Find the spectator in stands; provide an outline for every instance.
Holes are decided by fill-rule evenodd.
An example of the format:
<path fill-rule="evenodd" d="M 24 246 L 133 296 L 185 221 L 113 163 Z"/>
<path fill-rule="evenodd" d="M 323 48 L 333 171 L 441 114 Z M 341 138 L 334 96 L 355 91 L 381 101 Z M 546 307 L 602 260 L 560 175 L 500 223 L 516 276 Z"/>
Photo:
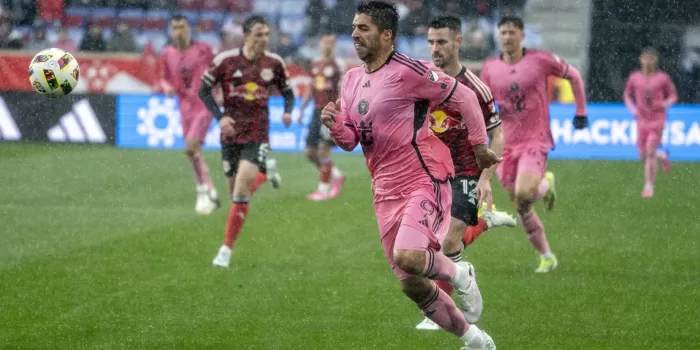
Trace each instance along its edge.
<path fill-rule="evenodd" d="M 471 60 L 482 60 L 489 56 L 495 46 L 492 40 L 492 36 L 483 29 L 479 23 L 479 19 L 475 17 L 470 21 L 468 30 L 464 33 L 464 42 L 463 47 L 464 57 Z"/>
<path fill-rule="evenodd" d="M 71 53 L 76 51 L 76 47 L 74 42 L 68 37 L 68 33 L 65 27 L 60 27 L 58 30 L 58 39 L 54 42 L 52 46 L 63 50 Z"/>
<path fill-rule="evenodd" d="M 325 31 L 343 35 L 347 35 L 351 34 L 352 30 L 351 24 L 355 14 L 357 4 L 355 0 L 337 0 L 336 5 L 327 11 L 328 19 L 328 23 Z"/>
<path fill-rule="evenodd" d="M 498 0 L 498 7 L 501 13 L 501 16 L 517 16 L 522 18 L 524 14 L 524 10 L 527 0 Z"/>
<path fill-rule="evenodd" d="M 46 38 L 46 29 L 42 26 L 40 26 L 35 28 L 32 39 L 29 43 L 24 49 L 35 51 L 40 51 L 47 48 L 52 47 Z"/>
<path fill-rule="evenodd" d="M 292 42 L 292 37 L 287 33 L 280 33 L 279 41 L 276 52 L 281 57 L 286 60 L 295 55 L 296 53 L 296 49 Z"/>
<path fill-rule="evenodd" d="M 33 25 L 37 14 L 37 8 L 35 0 L 3 0 L 2 3 L 3 7 L 6 12 L 5 16 L 9 16 L 13 23 L 20 25 Z"/>
<path fill-rule="evenodd" d="M 410 0 L 405 2 L 411 10 L 407 16 L 400 21 L 399 26 L 399 33 L 406 36 L 413 37 L 411 36 L 427 35 L 427 24 L 432 16 L 429 7 L 425 6 L 423 1 L 419 0 Z"/>
<path fill-rule="evenodd" d="M 313 37 L 317 36 L 321 29 L 326 27 L 328 21 L 327 18 L 326 8 L 323 0 L 309 0 L 306 10 L 306 35 Z"/>
<path fill-rule="evenodd" d="M 138 51 L 133 35 L 132 31 L 128 24 L 125 20 L 120 20 L 116 26 L 112 38 L 110 39 L 108 47 L 109 51 L 118 52 L 134 52 Z"/>
<path fill-rule="evenodd" d="M 106 51 L 107 46 L 105 41 L 103 37 L 103 30 L 99 23 L 93 22 L 88 25 L 88 30 L 79 47 L 80 51 L 101 52 Z"/>
<path fill-rule="evenodd" d="M 22 49 L 22 44 L 21 40 L 22 36 L 19 32 L 14 29 L 12 25 L 9 21 L 5 20 L 0 25 L 0 49 Z"/>
<path fill-rule="evenodd" d="M 238 13 L 231 22 L 223 25 L 221 31 L 221 47 L 219 48 L 219 52 L 233 49 L 242 47 L 243 41 L 243 29 L 242 25 L 243 19 L 240 13 Z"/>

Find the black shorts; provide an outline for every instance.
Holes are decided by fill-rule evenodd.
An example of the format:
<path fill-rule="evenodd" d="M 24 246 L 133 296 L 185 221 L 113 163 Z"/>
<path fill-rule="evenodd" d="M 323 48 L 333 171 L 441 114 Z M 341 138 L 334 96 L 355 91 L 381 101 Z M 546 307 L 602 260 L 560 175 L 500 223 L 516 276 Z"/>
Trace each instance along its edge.
<path fill-rule="evenodd" d="M 254 143 L 236 144 L 222 144 L 222 159 L 224 172 L 227 177 L 235 176 L 237 171 L 238 165 L 241 160 L 247 160 L 259 166 L 261 171 L 265 172 L 265 162 L 271 149 L 268 143 Z"/>
<path fill-rule="evenodd" d="M 451 183 L 452 189 L 452 203 L 451 216 L 461 220 L 469 226 L 475 226 L 478 222 L 478 210 L 477 185 L 480 176 L 461 176 L 461 175 L 454 178 Z"/>
<path fill-rule="evenodd" d="M 321 115 L 322 109 L 316 108 L 309 126 L 306 141 L 306 147 L 316 147 L 322 142 L 326 142 L 330 147 L 334 146 L 334 143 L 331 138 L 329 134 L 328 130 L 326 126 L 322 124 L 321 119 Z"/>

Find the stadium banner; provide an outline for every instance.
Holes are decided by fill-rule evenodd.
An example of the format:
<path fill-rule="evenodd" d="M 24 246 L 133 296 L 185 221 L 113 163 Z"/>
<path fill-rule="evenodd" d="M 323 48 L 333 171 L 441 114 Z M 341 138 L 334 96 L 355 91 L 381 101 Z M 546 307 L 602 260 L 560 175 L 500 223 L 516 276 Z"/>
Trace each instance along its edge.
<path fill-rule="evenodd" d="M 116 100 L 115 96 L 98 94 L 72 94 L 61 98 L 51 99 L 33 92 L 0 92 L 0 141 L 62 142 L 75 143 L 115 144 L 115 128 Z"/>
<path fill-rule="evenodd" d="M 568 104 L 550 104 L 552 133 L 557 147 L 550 154 L 552 159 L 591 159 L 634 160 L 638 159 L 636 144 L 636 123 L 623 104 L 598 104 L 590 103 L 588 107 L 590 126 L 587 130 L 574 130 L 572 122 L 576 106 Z M 124 148 L 169 148 L 182 149 L 184 146 L 177 99 L 158 95 L 118 95 L 117 100 L 117 133 L 116 146 Z M 679 105 L 669 109 L 669 120 L 663 136 L 663 147 L 668 148 L 674 160 L 700 161 L 700 106 Z M 270 98 L 270 145 L 274 152 L 300 152 L 304 149 L 307 130 L 313 111 L 312 103 L 304 112 L 300 111 L 301 99 L 297 99 L 292 116 L 293 121 L 290 127 L 282 125 L 283 99 L 275 96 Z M 214 121 L 210 127 L 203 148 L 210 150 L 220 149 L 218 124 Z M 357 147 L 352 153 L 361 153 L 361 148 Z M 302 113 L 302 125 L 296 122 Z"/>

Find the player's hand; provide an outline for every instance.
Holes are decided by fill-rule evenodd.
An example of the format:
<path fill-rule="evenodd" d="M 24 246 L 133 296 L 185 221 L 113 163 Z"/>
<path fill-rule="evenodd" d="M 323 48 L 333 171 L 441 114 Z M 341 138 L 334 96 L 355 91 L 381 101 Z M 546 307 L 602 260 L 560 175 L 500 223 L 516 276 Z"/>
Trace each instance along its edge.
<path fill-rule="evenodd" d="M 326 105 L 322 111 L 321 120 L 324 125 L 330 129 L 336 122 L 337 117 L 340 111 L 341 101 L 338 99 L 336 103 L 330 102 Z"/>
<path fill-rule="evenodd" d="M 284 113 L 282 116 L 282 120 L 285 126 L 288 127 L 291 125 L 292 119 L 291 114 L 289 113 Z"/>
<path fill-rule="evenodd" d="M 488 168 L 495 164 L 502 162 L 502 157 L 498 157 L 494 152 L 485 145 L 475 145 L 473 149 L 475 154 L 477 163 L 479 168 L 484 169 Z"/>
<path fill-rule="evenodd" d="M 575 116 L 573 120 L 573 124 L 575 129 L 579 130 L 584 129 L 588 127 L 588 120 L 586 116 Z"/>
<path fill-rule="evenodd" d="M 297 118 L 296 118 L 299 125 L 303 125 L 303 110 L 305 109 L 300 109 L 297 114 Z"/>
<path fill-rule="evenodd" d="M 486 202 L 486 211 L 492 211 L 492 205 L 493 207 L 492 198 L 492 190 L 490 180 L 482 176 L 479 180 L 476 187 L 478 200 L 478 209 Z"/>
<path fill-rule="evenodd" d="M 233 137 L 234 136 L 235 128 L 234 130 L 235 121 L 230 116 L 226 115 L 225 115 L 220 119 L 219 123 L 221 131 L 221 133 L 225 136 Z"/>

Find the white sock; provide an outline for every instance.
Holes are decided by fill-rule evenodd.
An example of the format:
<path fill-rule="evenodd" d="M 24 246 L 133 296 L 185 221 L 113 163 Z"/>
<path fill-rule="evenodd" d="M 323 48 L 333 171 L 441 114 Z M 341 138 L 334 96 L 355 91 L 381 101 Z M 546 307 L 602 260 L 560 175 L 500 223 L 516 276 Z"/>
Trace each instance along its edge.
<path fill-rule="evenodd" d="M 475 325 L 470 325 L 467 331 L 460 339 L 466 343 L 464 344 L 470 345 L 475 344 L 479 344 L 483 342 L 481 335 L 480 329 Z"/>
<path fill-rule="evenodd" d="M 330 190 L 331 185 L 328 183 L 319 183 L 318 187 L 318 191 L 325 193 L 328 193 Z"/>
<path fill-rule="evenodd" d="M 667 158 L 667 154 L 665 150 L 657 150 L 656 154 L 659 159 L 661 160 L 665 160 Z"/>
<path fill-rule="evenodd" d="M 543 254 L 540 254 L 540 257 L 544 259 L 549 259 L 553 258 L 553 255 L 551 251 Z"/>
<path fill-rule="evenodd" d="M 196 190 L 198 194 L 206 194 L 209 190 L 209 186 L 206 184 L 199 184 L 196 186 Z"/>
<path fill-rule="evenodd" d="M 208 193 L 211 198 L 214 199 L 218 198 L 218 195 L 216 189 L 214 187 L 210 187 L 212 188 L 209 188 Z"/>
<path fill-rule="evenodd" d="M 343 176 L 343 174 L 337 167 L 333 166 L 332 169 L 332 178 L 337 179 L 335 178 L 339 178 Z"/>
<path fill-rule="evenodd" d="M 468 273 L 468 271 L 462 267 L 463 266 L 459 264 L 455 264 L 456 266 L 455 274 L 451 280 L 449 282 L 451 285 L 456 286 L 459 281 L 460 281 L 463 273 Z"/>

